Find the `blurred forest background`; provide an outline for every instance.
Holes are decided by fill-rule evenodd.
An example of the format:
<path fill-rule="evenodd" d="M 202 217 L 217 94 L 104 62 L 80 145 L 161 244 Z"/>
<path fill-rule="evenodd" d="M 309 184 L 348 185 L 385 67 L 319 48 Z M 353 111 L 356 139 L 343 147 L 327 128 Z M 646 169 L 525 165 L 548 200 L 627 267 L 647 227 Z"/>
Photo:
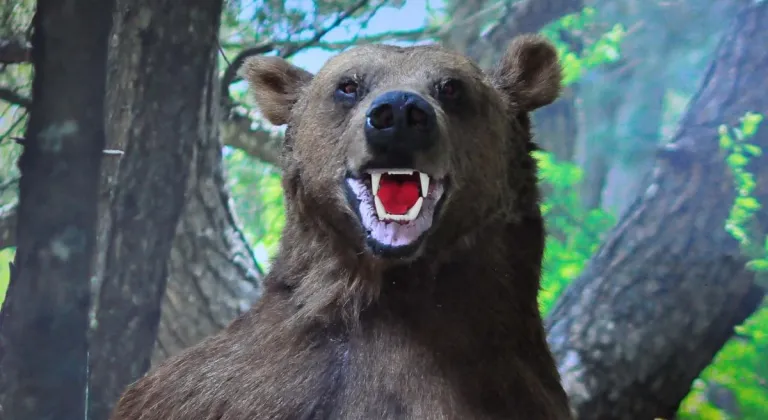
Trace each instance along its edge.
<path fill-rule="evenodd" d="M 249 0 L 125 0 L 69 0 L 0 0 L 0 304 L 8 291 L 1 321 L 0 401 L 9 420 L 33 419 L 32 413 L 60 413 L 54 418 L 69 419 L 63 404 L 93 420 L 103 420 L 123 387 L 153 364 L 219 330 L 256 300 L 284 224 L 278 158 L 282 130 L 263 121 L 235 71 L 248 55 L 278 54 L 313 72 L 330 56 L 357 44 L 379 42 L 406 44 L 439 42 L 469 55 L 490 68 L 513 35 L 540 31 L 557 45 L 566 74 L 563 97 L 534 115 L 549 235 L 540 305 L 546 315 L 549 339 L 567 390 L 580 419 L 768 419 L 768 308 L 764 296 L 768 266 L 768 215 L 761 203 L 768 199 L 768 169 L 763 152 L 768 145 L 768 130 L 760 125 L 768 110 L 768 3 L 757 0 Z M 27 208 L 19 191 L 40 185 L 21 177 L 17 163 L 25 148 L 45 154 L 45 148 L 28 146 L 37 138 L 47 138 L 43 127 L 89 99 L 103 96 L 104 114 L 78 116 L 106 119 L 105 132 L 90 130 L 102 149 L 100 168 L 84 164 L 98 178 L 93 195 L 52 181 L 51 192 L 82 197 L 74 201 L 100 211 L 92 230 L 95 243 L 84 258 L 93 264 L 87 271 L 46 270 L 40 243 L 70 240 L 54 224 L 64 219 L 65 203 L 30 193 Z M 33 388 L 48 395 L 25 408 L 13 402 Z M 66 75 L 76 74 L 93 92 L 81 98 Z M 83 55 L 111 30 L 104 56 Z M 83 57 L 80 73 L 61 69 Z M 73 165 L 88 154 L 64 153 Z"/>

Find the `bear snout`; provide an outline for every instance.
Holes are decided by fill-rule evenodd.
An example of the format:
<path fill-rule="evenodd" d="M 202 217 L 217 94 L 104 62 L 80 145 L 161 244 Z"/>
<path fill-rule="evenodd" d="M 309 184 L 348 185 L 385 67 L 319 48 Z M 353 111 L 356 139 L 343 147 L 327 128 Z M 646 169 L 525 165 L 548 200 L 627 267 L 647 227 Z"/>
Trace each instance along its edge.
<path fill-rule="evenodd" d="M 373 100 L 366 114 L 364 130 L 366 143 L 373 153 L 379 155 L 409 155 L 431 149 L 437 141 L 438 132 L 436 111 L 428 101 L 417 93 L 395 90 L 381 94 Z"/>

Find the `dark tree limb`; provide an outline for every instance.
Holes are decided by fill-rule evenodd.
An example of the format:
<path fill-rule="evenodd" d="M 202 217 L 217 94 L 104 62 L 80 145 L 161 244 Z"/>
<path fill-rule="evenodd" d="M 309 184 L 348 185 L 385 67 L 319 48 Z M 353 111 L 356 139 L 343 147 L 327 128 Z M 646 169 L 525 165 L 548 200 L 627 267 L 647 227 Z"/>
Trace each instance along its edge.
<path fill-rule="evenodd" d="M 755 285 L 755 274 L 745 269 L 745 260 L 736 242 L 723 228 L 734 197 L 732 181 L 718 146 L 718 128 L 720 124 L 736 125 L 746 112 L 768 113 L 768 79 L 764 76 L 768 63 L 768 53 L 762 40 L 768 39 L 768 2 L 750 5 L 734 19 L 732 26 L 720 44 L 698 92 L 692 100 L 670 148 L 657 160 L 652 180 L 645 193 L 633 203 L 579 278 L 566 290 L 549 317 L 549 341 L 558 362 L 563 381 L 579 419 L 613 419 L 672 418 L 694 380 L 733 334 L 735 328 L 760 305 L 764 291 Z M 758 176 L 756 194 L 761 202 L 768 200 L 768 166 L 764 156 L 750 168 Z M 763 125 L 752 141 L 764 149 L 768 148 L 768 128 Z M 762 225 L 768 222 L 768 214 L 761 213 Z"/>
<path fill-rule="evenodd" d="M 27 108 L 31 105 L 31 99 L 9 88 L 5 87 L 0 87 L 0 100 L 4 101 L 11 104 Z"/>
<path fill-rule="evenodd" d="M 32 90 L 37 99 L 31 106 L 24 147 L 19 163 L 21 175 L 18 211 L 16 215 L 18 244 L 9 292 L 2 312 L 2 360 L 0 364 L 0 402 L 3 418 L 81 420 L 85 411 L 91 266 L 95 246 L 100 159 L 105 140 L 103 107 L 106 88 L 106 64 L 112 5 L 112 1 L 90 0 L 39 0 L 33 22 L 34 28 L 32 61 L 36 69 Z M 1 43 L 0 60 L 19 63 L 28 57 L 13 50 L 13 44 Z"/>
<path fill-rule="evenodd" d="M 288 44 L 279 54 L 279 56 L 286 59 L 291 57 L 302 50 L 310 47 L 327 35 L 329 32 L 338 27 L 347 19 L 368 5 L 370 1 L 368 0 L 359 0 L 351 5 L 345 10 L 338 14 L 336 18 L 328 25 L 315 31 L 315 34 L 309 39 L 299 44 Z M 382 3 L 374 7 L 381 7 Z"/>
<path fill-rule="evenodd" d="M 219 117 L 213 113 L 216 87 L 210 76 L 216 69 L 216 47 L 222 4 L 221 0 L 189 0 L 181 8 L 172 0 L 119 0 L 117 6 L 110 64 L 112 87 L 109 107 L 114 128 L 111 136 L 119 137 L 116 143 L 125 145 L 125 155 L 121 158 L 114 187 L 106 254 L 96 310 L 97 325 L 91 337 L 91 373 L 89 419 L 105 420 L 124 387 L 141 376 L 149 367 L 161 316 L 161 306 L 169 273 L 168 264 L 175 235 L 187 199 L 186 194 L 199 139 L 213 133 Z"/>
<path fill-rule="evenodd" d="M 267 41 L 243 50 L 229 63 L 221 79 L 222 105 L 224 111 L 221 115 L 226 119 L 230 110 L 234 105 L 230 96 L 230 85 L 236 81 L 238 71 L 242 66 L 246 59 L 253 56 L 265 54 L 274 50 L 275 46 L 271 41 Z"/>
<path fill-rule="evenodd" d="M 0 39 L 0 64 L 14 64 L 27 63 L 31 60 L 32 48 L 30 44 L 24 41 L 13 39 Z"/>
<path fill-rule="evenodd" d="M 267 41 L 243 50 L 229 63 L 222 77 L 221 86 L 223 105 L 225 111 L 223 115 L 225 119 L 233 104 L 229 94 L 229 86 L 234 82 L 239 80 L 238 71 L 248 57 L 264 54 L 272 51 L 276 48 L 276 44 L 271 41 Z M 314 45 L 332 30 L 336 28 L 340 25 L 347 19 L 368 5 L 369 0 L 359 0 L 344 11 L 340 12 L 336 18 L 328 25 L 315 31 L 314 35 L 309 39 L 300 43 L 287 43 L 283 45 L 278 55 L 284 58 L 289 58 L 301 51 Z"/>

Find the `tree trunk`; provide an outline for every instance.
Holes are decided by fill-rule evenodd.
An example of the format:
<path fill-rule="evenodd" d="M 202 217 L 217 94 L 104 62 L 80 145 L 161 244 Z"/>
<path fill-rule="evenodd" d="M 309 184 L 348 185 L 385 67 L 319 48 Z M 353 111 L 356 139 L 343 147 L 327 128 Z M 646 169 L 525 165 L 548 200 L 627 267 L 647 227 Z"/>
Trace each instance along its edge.
<path fill-rule="evenodd" d="M 731 178 L 718 147 L 717 127 L 721 124 L 735 125 L 747 111 L 768 114 L 768 81 L 764 70 L 768 64 L 768 50 L 764 48 L 768 33 L 768 2 L 750 5 L 739 14 L 718 48 L 698 93 L 690 105 L 671 146 L 657 160 L 650 186 L 631 206 L 580 277 L 566 291 L 549 316 L 549 341 L 558 362 L 563 381 L 579 419 L 644 419 L 674 417 L 680 402 L 689 391 L 692 382 L 731 336 L 736 326 L 752 313 L 761 302 L 763 291 L 757 287 L 753 273 L 745 269 L 745 260 L 736 243 L 724 229 L 724 223 L 735 196 Z M 758 178 L 757 196 L 763 203 L 768 197 L 768 167 L 764 157 L 751 168 Z M 768 130 L 763 124 L 753 141 L 764 149 L 768 148 Z M 761 223 L 765 226 L 767 214 L 763 211 Z"/>
<path fill-rule="evenodd" d="M 96 325 L 91 338 L 91 373 L 89 419 L 105 420 L 124 387 L 141 376 L 148 369 L 160 319 L 160 306 L 164 295 L 172 244 L 185 202 L 186 189 L 199 138 L 208 136 L 217 124 L 210 110 L 215 101 L 211 76 L 217 66 L 215 50 L 222 4 L 221 0 L 198 0 L 185 2 L 184 7 L 174 7 L 172 0 L 120 0 L 115 17 L 115 53 L 110 57 L 119 62 L 110 104 L 118 118 L 114 123 L 123 130 L 110 133 L 121 138 L 117 143 L 127 145 L 117 174 L 106 253 L 96 309 Z"/>
<path fill-rule="evenodd" d="M 17 233 L 18 244 L 11 284 L 2 316 L 2 346 L 0 416 L 10 419 L 81 419 L 85 410 L 87 379 L 87 335 L 90 298 L 91 266 L 95 245 L 99 170 L 104 142 L 104 102 L 108 40 L 113 2 L 93 0 L 39 0 L 34 20 L 33 63 L 36 70 L 33 83 L 34 101 L 31 105 L 29 124 L 19 165 L 21 172 Z"/>
<path fill-rule="evenodd" d="M 222 145 L 213 125 L 207 136 L 197 137 L 197 155 L 193 164 L 187 191 L 187 202 L 176 234 L 169 264 L 170 275 L 161 314 L 161 321 L 152 361 L 154 364 L 220 330 L 236 316 L 250 308 L 260 293 L 260 281 L 262 273 L 237 221 L 227 187 L 222 160 Z M 212 115 L 219 100 L 215 99 L 206 105 L 210 120 L 217 121 L 219 117 Z M 213 72 L 211 83 L 216 87 L 219 83 Z M 174 68 L 167 68 L 167 73 L 174 74 Z"/>

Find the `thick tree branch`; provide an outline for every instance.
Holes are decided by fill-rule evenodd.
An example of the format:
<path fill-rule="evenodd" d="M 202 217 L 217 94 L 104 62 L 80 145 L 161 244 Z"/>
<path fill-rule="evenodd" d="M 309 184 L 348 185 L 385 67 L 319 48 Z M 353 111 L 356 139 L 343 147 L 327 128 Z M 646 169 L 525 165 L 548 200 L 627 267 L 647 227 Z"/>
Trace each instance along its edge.
<path fill-rule="evenodd" d="M 282 135 L 278 134 L 274 134 L 264 129 L 251 129 L 252 121 L 244 116 L 234 114 L 230 118 L 223 121 L 220 125 L 220 131 L 222 142 L 224 145 L 240 149 L 252 157 L 273 165 L 277 165 L 279 160 L 282 139 Z"/>
<path fill-rule="evenodd" d="M 0 64 L 17 64 L 30 62 L 32 48 L 29 42 L 9 39 L 0 39 Z"/>
<path fill-rule="evenodd" d="M 27 108 L 32 104 L 32 99 L 20 94 L 9 88 L 5 87 L 0 87 L 0 100 L 10 103 L 10 104 L 19 106 Z"/>

